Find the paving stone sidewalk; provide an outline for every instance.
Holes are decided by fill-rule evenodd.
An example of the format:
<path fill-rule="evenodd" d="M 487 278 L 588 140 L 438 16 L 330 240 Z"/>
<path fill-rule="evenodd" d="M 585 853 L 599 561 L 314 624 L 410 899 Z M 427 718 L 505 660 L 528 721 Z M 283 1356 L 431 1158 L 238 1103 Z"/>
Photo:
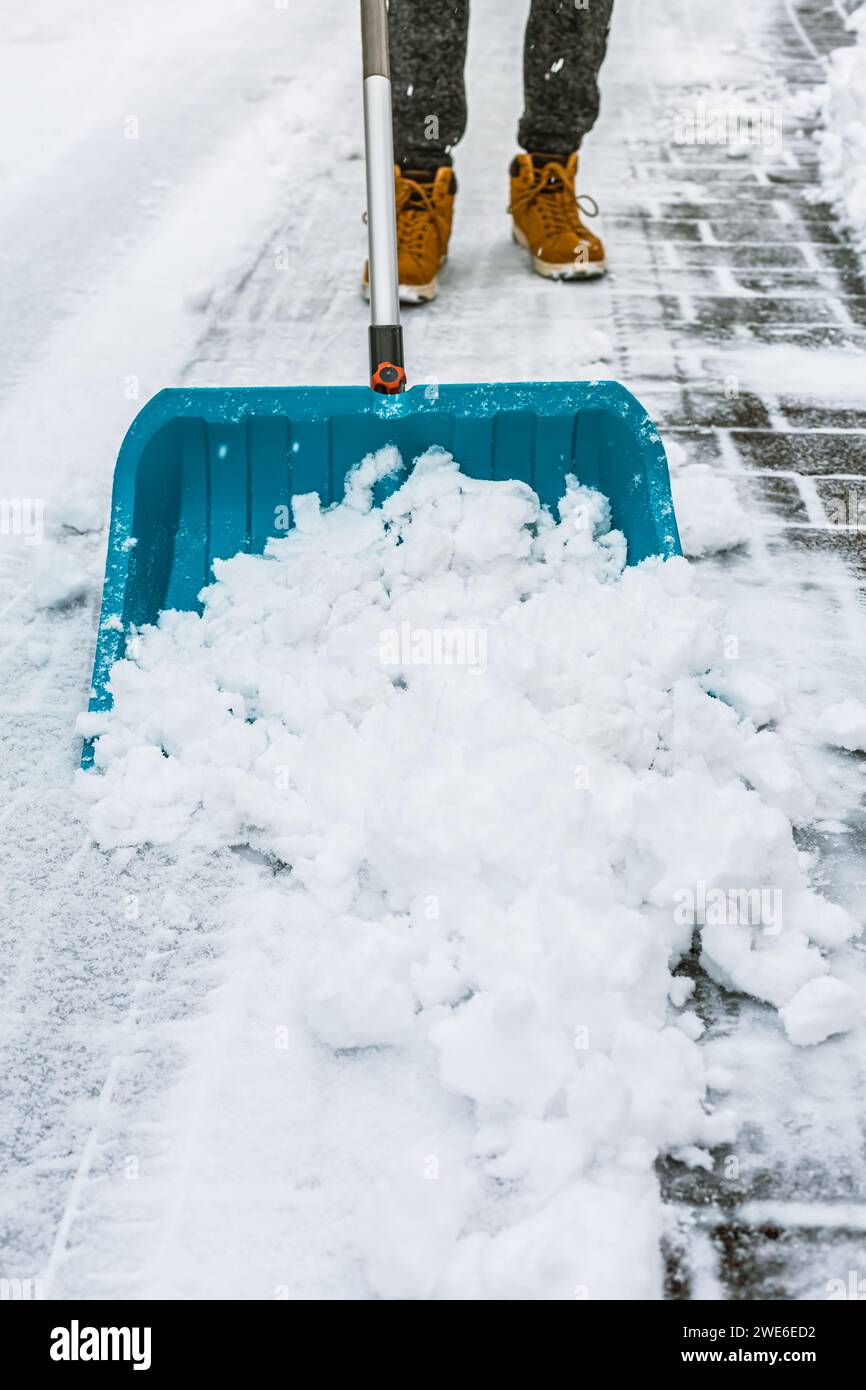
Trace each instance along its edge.
<path fill-rule="evenodd" d="M 834 221 L 831 207 L 814 199 L 818 180 L 815 117 L 797 118 L 787 98 L 770 109 L 780 129 L 775 149 L 754 144 L 734 158 L 729 148 L 677 140 L 677 120 L 710 99 L 702 81 L 658 84 L 631 64 L 615 83 L 618 100 L 635 84 L 627 141 L 609 156 L 622 161 L 604 229 L 617 254 L 609 290 L 618 373 L 647 405 L 667 440 L 682 443 L 690 461 L 707 463 L 732 478 L 758 526 L 751 552 L 711 563 L 727 587 L 754 588 L 762 568 L 775 584 L 803 591 L 831 625 L 862 608 L 866 573 L 866 289 L 863 268 Z M 866 1224 L 862 1116 L 845 1141 L 829 1133 L 822 1151 L 820 1099 L 811 1094 L 807 1060 L 792 1069 L 760 1005 L 726 993 L 705 976 L 696 957 L 685 967 L 696 982 L 695 1007 L 707 1025 L 707 1040 L 755 1036 L 755 1072 L 763 1066 L 767 1085 L 777 1067 L 775 1114 L 749 1115 L 735 1152 L 714 1154 L 712 1173 L 668 1161 L 661 1172 L 668 1209 L 667 1298 L 791 1299 L 826 1296 L 827 1279 L 861 1267 Z M 849 42 L 843 3 L 773 1 L 724 24 L 754 56 L 762 48 L 774 81 L 792 95 L 825 81 L 825 54 Z M 802 847 L 818 853 L 829 892 L 843 884 L 849 900 L 863 892 L 865 837 L 862 817 L 845 827 L 845 839 L 813 832 L 799 837 Z M 682 34 L 686 6 L 669 2 L 658 11 L 658 23 Z M 840 1077 L 839 1097 L 827 1097 L 827 1112 L 864 1083 L 862 1069 Z M 706 34 L 690 35 L 697 67 Z M 779 1144 L 789 1149 L 791 1162 L 780 1168 Z M 744 86 L 740 102 L 760 105 Z"/>

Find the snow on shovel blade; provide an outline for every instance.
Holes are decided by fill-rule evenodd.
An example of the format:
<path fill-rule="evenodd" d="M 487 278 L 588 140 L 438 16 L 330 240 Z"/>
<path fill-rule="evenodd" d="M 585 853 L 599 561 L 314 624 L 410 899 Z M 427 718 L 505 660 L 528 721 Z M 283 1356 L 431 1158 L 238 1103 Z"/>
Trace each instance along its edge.
<path fill-rule="evenodd" d="M 628 563 L 681 554 L 664 446 L 650 418 L 627 389 L 612 381 L 419 386 L 399 396 L 383 396 L 363 387 L 165 390 L 152 399 L 134 420 L 123 443 L 115 473 L 105 581 L 89 708 L 94 713 L 110 708 L 109 676 L 112 665 L 123 656 L 129 626 L 155 622 L 165 609 L 199 610 L 199 592 L 210 582 L 212 561 L 242 552 L 261 553 L 269 537 L 286 533 L 292 496 L 317 491 L 324 507 L 342 499 L 346 475 L 365 455 L 389 444 L 397 445 L 407 466 L 432 445 L 448 450 L 467 474 L 481 479 L 523 479 L 552 508 L 564 493 L 567 473 L 609 498 L 613 527 L 625 533 Z M 377 502 L 400 483 L 393 478 L 378 485 Z M 92 742 L 85 741 L 81 765 L 92 766 Z"/>

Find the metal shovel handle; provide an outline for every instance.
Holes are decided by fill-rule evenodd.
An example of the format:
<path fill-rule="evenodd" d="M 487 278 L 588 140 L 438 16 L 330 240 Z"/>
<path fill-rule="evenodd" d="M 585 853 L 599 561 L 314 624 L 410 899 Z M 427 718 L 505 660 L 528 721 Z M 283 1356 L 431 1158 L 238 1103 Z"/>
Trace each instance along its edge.
<path fill-rule="evenodd" d="M 372 389 L 387 394 L 399 394 L 406 386 L 400 317 L 391 89 L 388 32 L 387 0 L 361 0 L 364 89 L 364 109 L 371 322 L 369 331 L 371 379 Z"/>

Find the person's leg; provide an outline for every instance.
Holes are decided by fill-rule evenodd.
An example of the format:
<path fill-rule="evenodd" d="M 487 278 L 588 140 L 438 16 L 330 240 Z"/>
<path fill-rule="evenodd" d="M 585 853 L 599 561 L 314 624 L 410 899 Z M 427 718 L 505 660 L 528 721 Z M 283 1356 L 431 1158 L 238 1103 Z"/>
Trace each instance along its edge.
<path fill-rule="evenodd" d="M 396 181 L 398 271 L 402 302 L 426 303 L 438 293 L 438 273 L 448 254 L 457 185 L 450 152 L 462 137 L 466 122 L 464 75 L 470 0 L 389 0 L 389 17 Z M 365 267 L 363 291 L 369 293 L 368 271 Z"/>
<path fill-rule="evenodd" d="M 613 0 L 557 0 L 532 0 L 525 38 L 524 63 L 525 109 L 518 128 L 518 144 L 529 153 L 542 152 L 566 157 L 579 148 L 582 140 L 595 123 L 599 109 L 598 74 L 606 52 Z"/>
<path fill-rule="evenodd" d="M 451 151 L 462 137 L 466 123 L 466 103 L 464 74 L 469 16 L 469 0 L 389 0 L 389 22 L 395 146 L 395 157 L 401 167 L 415 170 L 430 169 L 451 164 Z"/>

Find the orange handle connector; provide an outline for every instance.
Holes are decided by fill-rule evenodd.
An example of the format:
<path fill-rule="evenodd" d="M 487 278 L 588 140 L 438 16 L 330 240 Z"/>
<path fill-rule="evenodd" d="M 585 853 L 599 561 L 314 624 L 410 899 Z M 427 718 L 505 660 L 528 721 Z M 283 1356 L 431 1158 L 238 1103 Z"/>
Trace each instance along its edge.
<path fill-rule="evenodd" d="M 405 390 L 407 382 L 406 372 L 403 367 L 389 362 L 381 362 L 371 376 L 371 387 L 374 391 L 384 394 L 400 394 Z"/>

